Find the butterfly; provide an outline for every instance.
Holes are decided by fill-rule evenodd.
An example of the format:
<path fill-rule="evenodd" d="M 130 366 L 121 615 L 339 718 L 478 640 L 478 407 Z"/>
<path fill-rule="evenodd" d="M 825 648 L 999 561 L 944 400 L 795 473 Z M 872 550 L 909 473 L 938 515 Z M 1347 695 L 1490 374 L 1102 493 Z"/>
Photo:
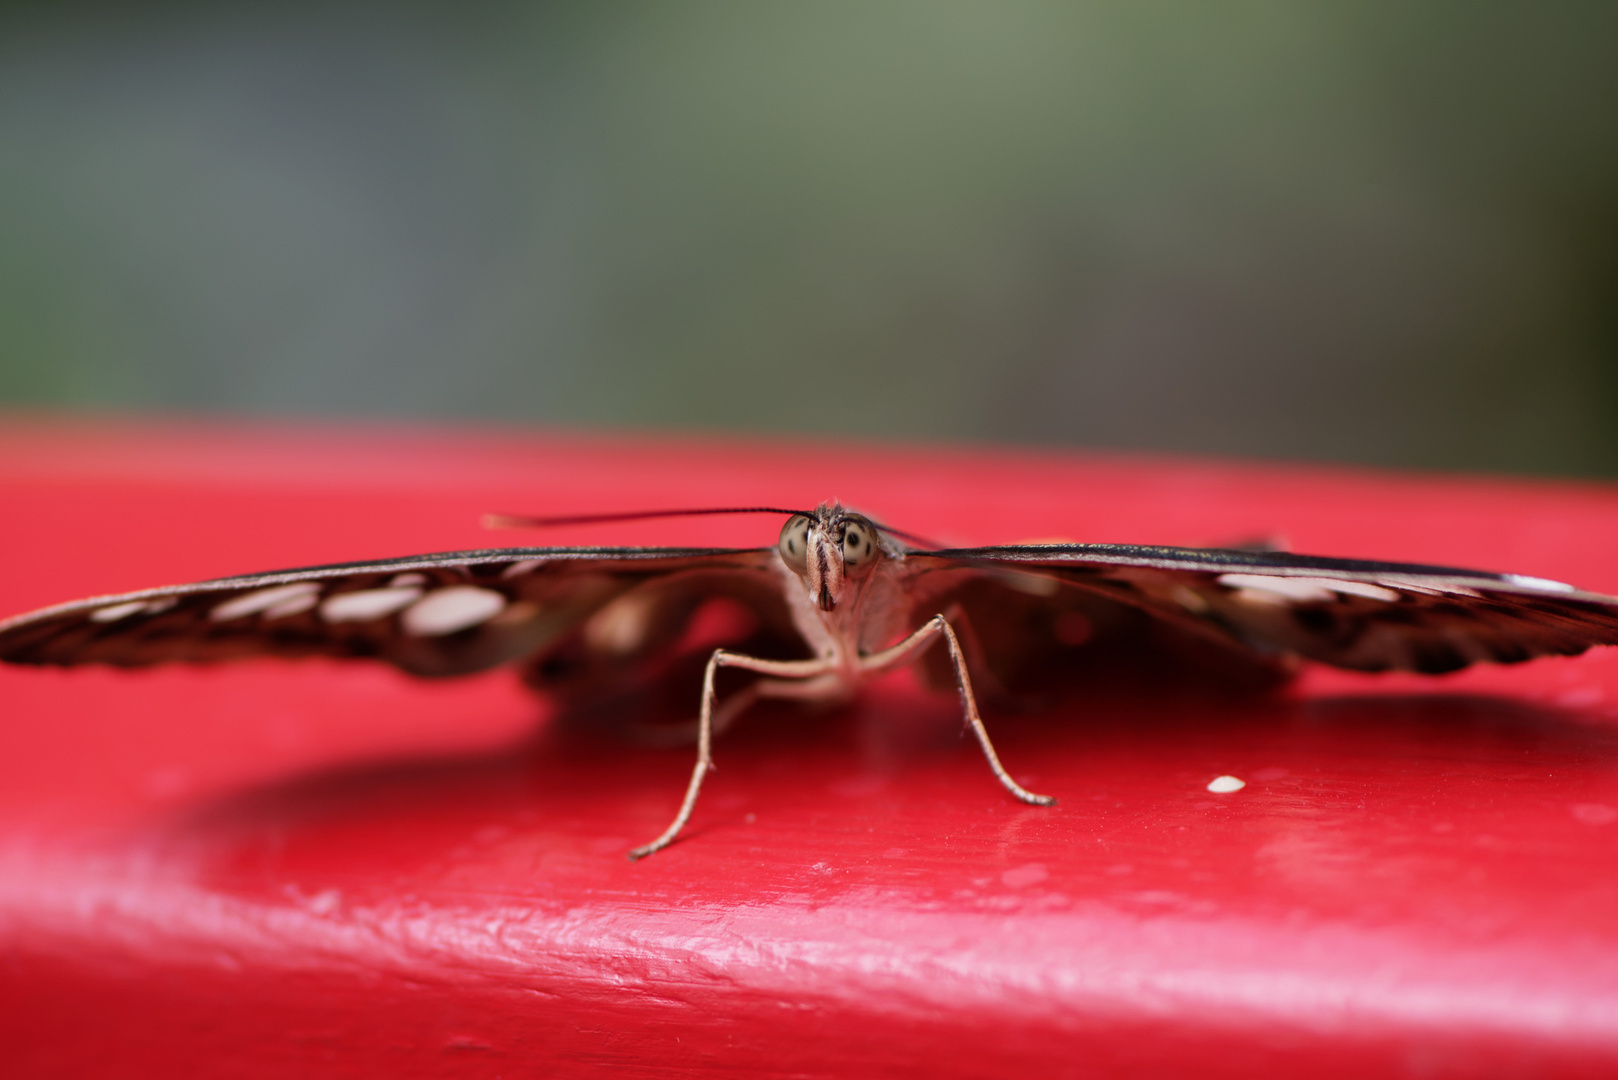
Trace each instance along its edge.
<path fill-rule="evenodd" d="M 717 513 L 772 513 L 786 518 L 774 545 L 756 548 L 540 547 L 461 551 L 261 573 L 75 601 L 0 621 L 0 660 L 19 664 L 140 666 L 258 656 L 372 658 L 422 677 L 456 676 L 516 663 L 534 688 L 577 701 L 700 671 L 695 765 L 679 810 L 664 833 L 628 854 L 636 860 L 668 846 L 688 823 L 712 760 L 712 737 L 761 698 L 843 701 L 880 672 L 916 662 L 928 683 L 954 692 L 992 772 L 1010 795 L 1036 806 L 1055 802 L 1018 784 L 1001 764 L 979 713 L 973 680 L 1013 691 L 1069 667 L 1110 642 L 1229 672 L 1284 679 L 1302 659 L 1360 671 L 1450 672 L 1478 662 L 1513 663 L 1618 643 L 1618 599 L 1537 577 L 1421 565 L 1319 557 L 1258 548 L 1213 549 L 1068 543 L 942 549 L 832 501 L 808 511 L 761 507 L 540 519 L 501 518 L 503 525 L 558 525 Z M 724 609 L 718 648 L 706 637 L 692 653 L 692 629 L 717 603 Z M 719 694 L 720 675 L 736 671 L 750 679 Z"/>

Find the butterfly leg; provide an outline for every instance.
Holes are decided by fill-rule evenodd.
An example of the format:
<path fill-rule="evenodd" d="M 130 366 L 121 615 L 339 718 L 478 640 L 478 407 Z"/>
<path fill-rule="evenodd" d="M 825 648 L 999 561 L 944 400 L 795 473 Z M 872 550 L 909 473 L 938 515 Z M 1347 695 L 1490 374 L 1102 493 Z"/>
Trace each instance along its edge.
<path fill-rule="evenodd" d="M 903 641 L 885 650 L 862 659 L 862 667 L 871 673 L 917 659 L 923 649 L 941 636 L 945 641 L 955 673 L 958 692 L 967 723 L 972 730 L 994 775 L 1010 793 L 1025 803 L 1044 806 L 1053 805 L 1056 801 L 1053 797 L 1030 792 L 1015 781 L 1004 768 L 993 746 L 979 713 L 960 641 L 947 619 L 939 614 Z"/>
<path fill-rule="evenodd" d="M 823 660 L 793 661 L 769 660 L 721 650 L 715 651 L 705 669 L 698 725 L 698 757 L 682 804 L 674 820 L 664 832 L 651 842 L 630 851 L 627 856 L 633 861 L 641 859 L 669 845 L 687 823 L 693 811 L 706 773 L 712 769 L 711 746 L 714 729 L 717 697 L 714 687 L 716 673 L 720 667 L 735 667 L 775 677 L 748 689 L 751 694 L 743 704 L 748 704 L 759 696 L 811 696 L 819 689 L 815 677 L 832 673 L 832 666 Z M 723 718 L 728 721 L 734 712 Z"/>
<path fill-rule="evenodd" d="M 711 734 L 715 737 L 722 735 L 742 715 L 761 699 L 806 698 L 825 697 L 812 680 L 805 682 L 801 680 L 761 679 L 732 693 L 726 700 L 717 704 L 711 717 Z M 638 745 L 666 748 L 688 746 L 698 740 L 701 721 L 691 721 L 675 725 L 663 725 L 633 729 L 635 739 Z"/>
<path fill-rule="evenodd" d="M 695 720 L 676 724 L 641 725 L 630 729 L 636 745 L 650 747 L 667 748 L 688 746 L 697 741 L 700 729 L 700 721 Z M 763 696 L 760 683 L 755 683 L 734 692 L 715 708 L 711 721 L 712 736 L 721 736 L 739 716 L 750 708 Z"/>

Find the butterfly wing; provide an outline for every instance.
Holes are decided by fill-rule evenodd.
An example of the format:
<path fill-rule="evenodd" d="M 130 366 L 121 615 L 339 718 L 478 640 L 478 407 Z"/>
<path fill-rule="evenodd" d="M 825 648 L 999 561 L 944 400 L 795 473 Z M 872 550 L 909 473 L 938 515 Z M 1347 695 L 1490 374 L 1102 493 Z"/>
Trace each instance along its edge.
<path fill-rule="evenodd" d="M 964 579 L 998 578 L 1025 592 L 1038 592 L 1033 583 L 1054 581 L 1139 608 L 1194 631 L 1226 638 L 1260 654 L 1294 655 L 1350 670 L 1445 673 L 1478 662 L 1513 663 L 1544 655 L 1576 655 L 1595 645 L 1618 644 L 1618 599 L 1539 578 L 1442 567 L 1308 556 L 1276 551 L 1195 549 L 1122 545 L 1051 544 L 907 553 L 906 562 L 919 597 L 948 594 Z"/>
<path fill-rule="evenodd" d="M 529 548 L 460 552 L 287 570 L 87 599 L 22 615 L 0 623 L 0 659 L 14 663 L 56 665 L 95 663 L 132 667 L 175 661 L 212 661 L 257 655 L 377 658 L 419 675 L 440 676 L 470 673 L 547 650 L 615 600 L 640 586 L 702 576 L 744 592 L 767 590 L 773 580 L 770 550 L 619 548 Z"/>
<path fill-rule="evenodd" d="M 142 666 L 171 661 L 210 661 L 255 655 L 373 657 L 421 675 L 460 675 L 545 651 L 621 596 L 649 583 L 671 586 L 669 595 L 727 591 L 757 608 L 777 589 L 773 553 L 767 549 L 531 548 L 449 553 L 276 572 L 86 599 L 0 622 L 0 660 L 29 664 Z M 1325 558 L 1270 551 L 1189 549 L 1122 545 L 1023 545 L 906 554 L 906 587 L 917 612 L 926 612 L 967 583 L 1002 582 L 1021 595 L 1036 597 L 1053 582 L 1126 604 L 1191 631 L 1259 654 L 1294 655 L 1351 669 L 1444 672 L 1482 661 L 1511 663 L 1542 655 L 1574 655 L 1594 645 L 1618 643 L 1618 600 L 1536 578 L 1441 567 Z"/>

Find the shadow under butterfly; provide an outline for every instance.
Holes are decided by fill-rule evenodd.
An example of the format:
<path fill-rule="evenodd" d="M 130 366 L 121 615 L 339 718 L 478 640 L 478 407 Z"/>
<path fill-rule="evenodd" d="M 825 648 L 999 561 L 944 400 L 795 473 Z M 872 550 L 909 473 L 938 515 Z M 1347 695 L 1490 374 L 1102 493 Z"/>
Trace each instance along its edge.
<path fill-rule="evenodd" d="M 1618 600 L 1541 578 L 1431 566 L 1329 558 L 1276 551 L 1057 543 L 942 550 L 831 502 L 812 511 L 754 508 L 491 520 L 499 525 L 565 525 L 719 513 L 773 513 L 788 517 L 775 546 L 749 549 L 618 547 L 510 548 L 436 554 L 263 573 L 75 601 L 0 622 L 0 659 L 16 664 L 142 666 L 173 661 L 204 662 L 259 655 L 374 658 L 426 677 L 456 676 L 519 662 L 529 686 L 584 703 L 636 687 L 694 677 L 688 648 L 694 623 L 719 606 L 727 613 L 702 639 L 719 645 L 695 658 L 700 674 L 696 764 L 678 814 L 663 834 L 628 854 L 638 860 L 670 844 L 689 820 L 711 761 L 711 738 L 760 698 L 843 701 L 883 670 L 917 662 L 926 683 L 955 691 L 992 772 L 1012 796 L 1038 806 L 1055 802 L 1018 784 L 1001 765 L 979 714 L 973 682 L 1015 694 L 1046 687 L 1092 660 L 1147 655 L 1249 687 L 1284 681 L 1304 659 L 1360 671 L 1450 672 L 1478 662 L 1513 663 L 1618 643 Z M 744 672 L 749 680 L 716 693 L 721 670 Z"/>

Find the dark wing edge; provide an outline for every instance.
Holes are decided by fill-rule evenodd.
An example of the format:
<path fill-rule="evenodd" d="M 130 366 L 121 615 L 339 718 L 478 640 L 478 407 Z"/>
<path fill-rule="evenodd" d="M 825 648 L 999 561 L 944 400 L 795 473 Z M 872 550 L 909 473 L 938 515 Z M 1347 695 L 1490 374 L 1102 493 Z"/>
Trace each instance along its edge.
<path fill-rule="evenodd" d="M 906 560 L 915 575 L 970 573 L 1051 579 L 1125 602 L 1181 624 L 1216 632 L 1259 652 L 1288 654 L 1343 668 L 1366 671 L 1404 670 L 1433 674 L 1457 670 L 1478 662 L 1514 663 L 1545 655 L 1578 655 L 1593 646 L 1618 644 L 1618 599 L 1542 578 L 1426 565 L 1301 555 L 1288 552 L 1087 544 L 1009 546 L 907 553 Z"/>
<path fill-rule="evenodd" d="M 642 582 L 690 573 L 769 573 L 773 549 L 579 548 L 509 548 L 441 553 L 268 572 L 82 599 L 0 621 L 0 660 L 20 664 L 67 666 L 92 663 L 134 668 L 168 662 L 204 662 L 260 655 L 376 658 L 422 676 L 467 674 L 529 655 L 571 631 L 604 606 Z"/>

